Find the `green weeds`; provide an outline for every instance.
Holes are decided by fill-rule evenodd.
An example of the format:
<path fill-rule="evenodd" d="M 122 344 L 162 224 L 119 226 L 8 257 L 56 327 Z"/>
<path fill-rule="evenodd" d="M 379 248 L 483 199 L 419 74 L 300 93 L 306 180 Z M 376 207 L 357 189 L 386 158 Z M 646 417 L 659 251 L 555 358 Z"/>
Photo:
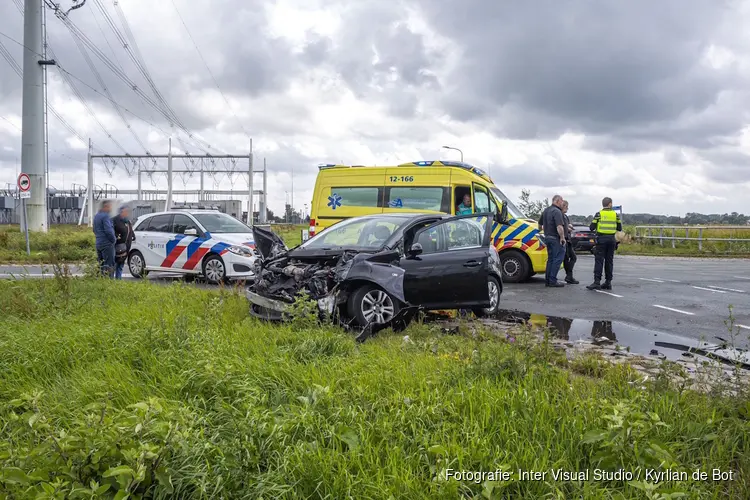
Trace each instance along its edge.
<path fill-rule="evenodd" d="M 435 325 L 416 323 L 401 334 L 383 332 L 361 344 L 337 328 L 310 322 L 271 326 L 248 317 L 246 300 L 234 290 L 208 291 L 182 285 L 167 286 L 70 278 L 62 271 L 56 280 L 0 281 L 0 498 L 447 498 L 665 498 L 682 493 L 692 498 L 747 498 L 750 492 L 746 471 L 750 469 L 750 407 L 745 399 L 680 391 L 664 380 L 658 390 L 633 383 L 637 376 L 626 366 L 605 367 L 593 359 L 569 362 L 546 342 L 534 342 L 523 330 L 501 337 L 468 323 L 447 334 Z M 657 484 L 643 480 L 560 481 L 518 481 L 516 470 L 592 471 L 596 468 L 637 470 L 734 471 L 734 479 L 673 481 Z M 447 471 L 509 471 L 512 479 L 475 481 L 448 479 Z"/>

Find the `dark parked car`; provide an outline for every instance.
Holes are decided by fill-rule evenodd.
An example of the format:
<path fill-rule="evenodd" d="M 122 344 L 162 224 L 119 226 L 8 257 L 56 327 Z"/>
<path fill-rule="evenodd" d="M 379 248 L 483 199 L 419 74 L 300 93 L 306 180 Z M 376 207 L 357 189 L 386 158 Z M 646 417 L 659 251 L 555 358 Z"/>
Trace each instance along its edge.
<path fill-rule="evenodd" d="M 453 217 L 442 214 L 380 214 L 346 219 L 326 229 L 292 250 L 287 250 L 280 238 L 265 228 L 254 227 L 256 248 L 261 258 L 256 261 L 256 279 L 247 292 L 253 315 L 270 319 L 281 319 L 295 300 L 303 291 L 316 301 L 321 311 L 330 314 L 336 313 L 362 327 L 387 325 L 404 309 L 414 310 L 469 309 L 480 316 L 494 313 L 498 308 L 502 291 L 501 268 L 497 252 L 490 243 L 490 230 L 495 214 L 475 214 Z"/>
<path fill-rule="evenodd" d="M 571 233 L 571 240 L 574 250 L 579 251 L 587 251 L 594 252 L 595 240 L 595 233 L 590 230 L 588 226 L 582 225 L 573 225 L 573 230 Z"/>

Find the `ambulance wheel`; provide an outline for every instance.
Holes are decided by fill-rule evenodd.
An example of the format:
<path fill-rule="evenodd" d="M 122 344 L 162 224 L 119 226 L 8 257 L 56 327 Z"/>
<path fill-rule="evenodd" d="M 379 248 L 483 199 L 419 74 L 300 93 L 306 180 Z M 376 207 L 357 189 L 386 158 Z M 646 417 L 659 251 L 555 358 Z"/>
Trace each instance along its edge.
<path fill-rule="evenodd" d="M 518 283 L 528 279 L 530 273 L 528 260 L 524 254 L 517 250 L 509 250 L 500 254 L 501 265 L 503 274 L 503 281 L 510 283 Z"/>
<path fill-rule="evenodd" d="M 224 261 L 219 255 L 214 254 L 209 256 L 203 261 L 202 271 L 204 276 L 208 283 L 215 285 L 222 283 L 226 280 L 226 269 Z"/>

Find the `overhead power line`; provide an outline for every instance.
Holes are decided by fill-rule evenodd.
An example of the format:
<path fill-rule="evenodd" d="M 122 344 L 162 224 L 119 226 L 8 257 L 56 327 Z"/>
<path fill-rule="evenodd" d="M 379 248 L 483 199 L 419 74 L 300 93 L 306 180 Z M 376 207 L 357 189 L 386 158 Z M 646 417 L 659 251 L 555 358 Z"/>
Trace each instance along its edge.
<path fill-rule="evenodd" d="M 179 18 L 194 46 L 197 52 L 219 92 L 222 96 L 227 105 L 229 110 L 237 121 L 246 136 L 250 137 L 242 122 L 235 112 L 226 96 L 219 85 L 217 80 L 209 66 L 191 33 L 178 8 L 175 0 L 171 1 Z"/>

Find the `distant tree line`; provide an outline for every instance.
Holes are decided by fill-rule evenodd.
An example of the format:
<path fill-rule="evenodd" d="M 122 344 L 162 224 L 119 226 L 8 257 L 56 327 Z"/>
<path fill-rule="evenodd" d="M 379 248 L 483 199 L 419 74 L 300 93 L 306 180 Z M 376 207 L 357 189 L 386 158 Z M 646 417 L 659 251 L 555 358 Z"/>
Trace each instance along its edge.
<path fill-rule="evenodd" d="M 626 213 L 622 215 L 625 223 L 631 225 L 682 225 L 686 224 L 693 225 L 750 225 L 750 217 L 737 212 L 718 214 L 687 213 L 682 217 L 677 216 L 657 215 L 646 213 Z M 544 209 L 550 205 L 549 199 L 537 200 L 531 200 L 531 191 L 523 189 L 521 193 L 518 207 L 526 216 L 535 220 L 539 218 Z M 593 219 L 593 215 L 577 215 L 569 214 L 572 223 L 588 225 Z"/>

